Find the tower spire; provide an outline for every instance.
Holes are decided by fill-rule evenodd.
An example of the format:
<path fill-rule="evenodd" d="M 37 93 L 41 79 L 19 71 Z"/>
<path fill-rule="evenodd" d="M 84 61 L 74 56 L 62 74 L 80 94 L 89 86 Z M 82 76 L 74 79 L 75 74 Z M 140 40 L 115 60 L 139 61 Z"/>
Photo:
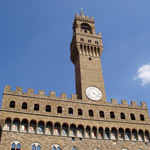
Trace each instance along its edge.
<path fill-rule="evenodd" d="M 84 16 L 83 9 L 82 7 L 80 12 L 81 16 Z"/>

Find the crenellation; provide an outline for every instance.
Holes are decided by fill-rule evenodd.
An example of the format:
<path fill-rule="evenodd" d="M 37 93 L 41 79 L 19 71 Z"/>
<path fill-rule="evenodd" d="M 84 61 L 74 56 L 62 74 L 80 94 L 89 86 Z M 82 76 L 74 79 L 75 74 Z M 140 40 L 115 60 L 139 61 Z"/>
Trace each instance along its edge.
<path fill-rule="evenodd" d="M 76 94 L 72 94 L 71 96 L 71 100 L 77 100 L 77 95 Z"/>
<path fill-rule="evenodd" d="M 11 90 L 11 86 L 5 85 L 4 92 L 5 93 L 12 91 Z"/>
<path fill-rule="evenodd" d="M 113 104 L 117 104 L 117 99 L 111 99 L 111 103 Z"/>
<path fill-rule="evenodd" d="M 147 109 L 147 104 L 144 102 L 140 102 L 142 108 Z"/>
<path fill-rule="evenodd" d="M 34 89 L 32 89 L 28 88 L 27 91 L 27 92 L 29 95 L 30 96 L 34 94 Z"/>
<path fill-rule="evenodd" d="M 56 92 L 50 91 L 50 97 L 52 98 L 56 98 Z"/>
<path fill-rule="evenodd" d="M 20 95 L 22 95 L 22 87 L 16 87 L 16 89 L 15 94 Z"/>
<path fill-rule="evenodd" d="M 38 93 L 39 95 L 44 96 L 45 95 L 45 91 L 43 90 L 39 90 Z"/>
<path fill-rule="evenodd" d="M 137 106 L 137 102 L 135 101 L 131 101 L 131 105 L 133 106 Z"/>
<path fill-rule="evenodd" d="M 67 94 L 66 93 L 62 93 L 60 95 L 61 97 L 59 98 L 64 99 L 66 100 L 67 98 Z"/>
<path fill-rule="evenodd" d="M 129 105 L 127 103 L 127 100 L 121 100 L 121 104 L 125 105 Z"/>

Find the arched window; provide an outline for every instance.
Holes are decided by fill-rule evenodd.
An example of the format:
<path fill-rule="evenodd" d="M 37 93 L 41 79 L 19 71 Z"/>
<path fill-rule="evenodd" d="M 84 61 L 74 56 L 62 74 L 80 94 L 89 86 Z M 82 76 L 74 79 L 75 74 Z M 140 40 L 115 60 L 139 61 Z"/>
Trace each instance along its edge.
<path fill-rule="evenodd" d="M 92 129 L 92 138 L 97 138 L 97 129 L 98 128 L 94 127 Z"/>
<path fill-rule="evenodd" d="M 84 128 L 83 125 L 79 125 L 77 131 L 77 137 L 83 137 L 84 132 Z"/>
<path fill-rule="evenodd" d="M 11 101 L 9 105 L 10 108 L 15 108 L 15 101 Z"/>
<path fill-rule="evenodd" d="M 28 129 L 28 120 L 24 119 L 23 119 L 21 123 L 21 125 L 20 132 L 24 132 L 27 133 Z"/>
<path fill-rule="evenodd" d="M 93 111 L 94 110 L 89 110 L 89 116 L 94 116 Z"/>
<path fill-rule="evenodd" d="M 130 115 L 131 120 L 135 120 L 135 116 L 133 113 L 131 114 Z"/>
<path fill-rule="evenodd" d="M 29 126 L 29 133 L 36 133 L 36 121 L 35 120 L 31 120 Z"/>
<path fill-rule="evenodd" d="M 62 150 L 60 146 L 56 144 L 52 146 L 52 150 Z"/>
<path fill-rule="evenodd" d="M 11 150 L 21 150 L 21 146 L 20 142 L 16 141 L 12 141 L 14 142 L 11 144 Z"/>
<path fill-rule="evenodd" d="M 54 135 L 60 135 L 60 123 L 55 123 L 54 128 Z"/>
<path fill-rule="evenodd" d="M 51 106 L 50 105 L 46 105 L 46 112 L 51 112 Z"/>
<path fill-rule="evenodd" d="M 114 112 L 110 112 L 110 118 L 115 118 L 115 116 Z"/>
<path fill-rule="evenodd" d="M 38 123 L 37 134 L 44 134 L 44 123 L 45 122 L 41 121 Z"/>
<path fill-rule="evenodd" d="M 110 132 L 109 128 L 106 128 L 105 131 L 105 139 L 109 139 L 110 137 Z"/>
<path fill-rule="evenodd" d="M 58 106 L 57 109 L 57 113 L 62 113 L 62 107 Z"/>
<path fill-rule="evenodd" d="M 144 137 L 143 130 L 140 129 L 139 132 L 138 141 L 143 141 Z"/>
<path fill-rule="evenodd" d="M 124 132 L 123 128 L 119 128 L 118 136 L 118 140 L 124 140 Z"/>
<path fill-rule="evenodd" d="M 104 118 L 104 112 L 102 111 L 100 111 L 99 114 L 101 118 Z"/>
<path fill-rule="evenodd" d="M 85 132 L 85 136 L 86 138 L 90 138 L 90 136 L 91 128 L 88 126 L 87 125 Z"/>
<path fill-rule="evenodd" d="M 82 109 L 78 109 L 78 115 L 82 115 Z"/>
<path fill-rule="evenodd" d="M 75 124 L 71 124 L 70 127 L 70 136 L 75 137 L 76 135 L 76 128 Z"/>
<path fill-rule="evenodd" d="M 142 114 L 140 114 L 140 119 L 141 121 L 145 121 L 144 115 Z"/>
<path fill-rule="evenodd" d="M 70 150 L 76 150 L 78 149 L 74 147 Z"/>
<path fill-rule="evenodd" d="M 71 115 L 73 114 L 73 109 L 71 108 L 68 109 L 68 114 L 72 114 Z"/>
<path fill-rule="evenodd" d="M 10 118 L 6 118 L 5 123 L 3 129 L 4 130 L 10 131 L 11 127 L 11 119 Z"/>
<path fill-rule="evenodd" d="M 62 126 L 62 136 L 68 136 L 68 124 L 64 123 Z"/>
<path fill-rule="evenodd" d="M 22 109 L 27 109 L 27 104 L 28 103 L 24 102 L 22 104 Z"/>
<path fill-rule="evenodd" d="M 103 139 L 103 128 L 101 127 L 99 128 L 98 137 L 99 139 Z"/>
<path fill-rule="evenodd" d="M 39 104 L 34 104 L 34 109 L 35 111 L 39 111 Z"/>
<path fill-rule="evenodd" d="M 131 138 L 131 133 L 130 129 L 126 129 L 125 132 L 125 140 L 130 140 Z"/>
<path fill-rule="evenodd" d="M 45 134 L 48 135 L 52 135 L 52 123 L 51 122 L 47 122 L 45 130 Z"/>
<path fill-rule="evenodd" d="M 18 132 L 19 131 L 19 127 L 20 123 L 19 119 L 15 118 L 13 121 L 12 126 L 12 131 L 14 131 Z"/>
<path fill-rule="evenodd" d="M 149 140 L 150 136 L 149 138 L 149 133 L 146 129 L 145 134 L 145 141 L 148 142 L 149 142 Z"/>
<path fill-rule="evenodd" d="M 41 150 L 41 145 L 38 143 L 33 143 L 31 147 L 32 149 L 33 150 Z"/>
<path fill-rule="evenodd" d="M 117 138 L 117 129 L 116 128 L 112 128 L 111 133 L 111 138 L 112 140 L 116 140 Z"/>
<path fill-rule="evenodd" d="M 121 119 L 125 119 L 125 114 L 123 113 L 120 114 Z"/>
<path fill-rule="evenodd" d="M 82 29 L 85 33 L 90 32 L 91 34 L 91 29 L 90 25 L 86 23 L 82 23 L 81 26 L 81 31 Z"/>
<path fill-rule="evenodd" d="M 137 130 L 133 129 L 132 132 L 132 141 L 137 141 Z"/>

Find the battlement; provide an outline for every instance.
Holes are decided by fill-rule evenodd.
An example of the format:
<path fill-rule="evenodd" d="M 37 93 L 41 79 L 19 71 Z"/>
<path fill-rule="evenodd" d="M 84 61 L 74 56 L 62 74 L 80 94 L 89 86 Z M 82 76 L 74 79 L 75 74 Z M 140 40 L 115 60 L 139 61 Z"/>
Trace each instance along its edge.
<path fill-rule="evenodd" d="M 81 99 L 77 99 L 77 95 L 72 93 L 71 98 L 67 98 L 67 94 L 65 93 L 60 93 L 60 97 L 56 97 L 56 92 L 52 91 L 49 92 L 49 95 L 45 95 L 45 91 L 43 90 L 39 90 L 38 94 L 34 94 L 34 89 L 32 89 L 28 88 L 27 93 L 22 92 L 22 88 L 20 87 L 16 87 L 16 91 L 11 91 L 11 86 L 7 86 L 6 84 L 4 91 L 4 94 L 16 95 L 25 96 L 40 98 L 51 99 L 67 100 L 80 102 L 82 103 Z M 117 101 L 117 99 L 111 99 L 111 103 L 99 103 L 102 105 L 107 105 L 114 106 L 125 107 L 141 109 L 147 109 L 147 106 L 145 102 L 141 102 L 139 103 L 142 105 L 138 106 L 136 101 L 131 101 L 131 105 L 130 106 L 127 102 L 127 100 L 121 100 L 121 104 L 120 105 Z M 94 104 L 98 102 L 90 101 L 88 102 Z"/>
<path fill-rule="evenodd" d="M 86 16 L 85 17 L 83 13 L 80 17 L 78 14 L 76 14 L 75 19 L 76 20 L 88 22 L 92 23 L 96 23 L 94 22 L 94 18 L 92 17 Z"/>

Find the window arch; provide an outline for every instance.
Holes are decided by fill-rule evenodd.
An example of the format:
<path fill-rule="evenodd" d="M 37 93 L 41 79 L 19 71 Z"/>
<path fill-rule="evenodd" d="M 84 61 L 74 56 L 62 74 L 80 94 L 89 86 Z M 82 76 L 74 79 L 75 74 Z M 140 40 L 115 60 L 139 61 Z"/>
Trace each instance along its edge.
<path fill-rule="evenodd" d="M 87 126 L 85 132 L 85 136 L 86 138 L 90 138 L 91 137 L 90 133 L 91 135 L 91 130 L 90 126 Z"/>
<path fill-rule="evenodd" d="M 91 26 L 90 25 L 86 23 L 82 23 L 81 26 L 81 30 L 84 30 L 85 33 L 90 32 L 91 34 Z"/>
<path fill-rule="evenodd" d="M 52 129 L 53 131 L 52 126 L 53 128 L 52 122 L 47 122 L 45 130 L 45 134 L 48 135 L 52 135 Z"/>
<path fill-rule="evenodd" d="M 98 137 L 99 139 L 103 139 L 103 128 L 101 127 L 99 128 Z"/>
<path fill-rule="evenodd" d="M 110 118 L 115 118 L 115 116 L 114 112 L 110 112 Z"/>
<path fill-rule="evenodd" d="M 93 111 L 94 110 L 89 110 L 89 116 L 94 116 Z"/>
<path fill-rule="evenodd" d="M 24 102 L 22 104 L 22 109 L 27 109 L 27 104 L 28 103 Z"/>
<path fill-rule="evenodd" d="M 52 150 L 62 150 L 60 146 L 57 144 L 56 144 L 52 146 Z"/>
<path fill-rule="evenodd" d="M 15 108 L 15 101 L 11 101 L 9 105 L 10 108 Z"/>
<path fill-rule="evenodd" d="M 62 136 L 68 136 L 68 124 L 64 123 L 62 126 L 62 134 L 61 132 Z"/>
<path fill-rule="evenodd" d="M 19 141 L 13 141 L 11 145 L 11 150 L 21 150 L 21 145 Z"/>
<path fill-rule="evenodd" d="M 21 123 L 21 125 L 20 132 L 24 132 L 27 133 L 28 129 L 28 120 L 24 119 L 23 119 Z"/>
<path fill-rule="evenodd" d="M 76 149 L 78 148 L 74 147 L 70 150 L 78 150 Z"/>
<path fill-rule="evenodd" d="M 29 126 L 29 133 L 36 133 L 36 121 L 35 120 L 31 120 Z"/>
<path fill-rule="evenodd" d="M 104 118 L 104 112 L 102 111 L 100 111 L 99 114 L 101 118 Z"/>
<path fill-rule="evenodd" d="M 138 141 L 143 141 L 144 137 L 143 130 L 140 129 L 139 132 Z"/>
<path fill-rule="evenodd" d="M 32 149 L 33 150 L 41 150 L 41 145 L 38 143 L 33 143 L 31 147 Z"/>
<path fill-rule="evenodd" d="M 145 121 L 144 115 L 142 114 L 140 114 L 140 119 L 141 121 Z"/>
<path fill-rule="evenodd" d="M 82 109 L 78 109 L 78 115 L 82 115 Z"/>
<path fill-rule="evenodd" d="M 39 121 L 37 130 L 37 134 L 44 134 L 44 122 L 43 121 Z"/>
<path fill-rule="evenodd" d="M 130 129 L 127 128 L 125 131 L 125 140 L 130 140 L 131 138 L 131 133 Z"/>
<path fill-rule="evenodd" d="M 146 129 L 145 134 L 145 141 L 148 142 L 149 142 L 149 140 L 150 136 L 149 138 L 149 133 Z"/>
<path fill-rule="evenodd" d="M 73 109 L 71 108 L 68 109 L 68 114 L 72 115 L 73 113 Z"/>
<path fill-rule="evenodd" d="M 62 113 L 62 108 L 63 107 L 59 106 L 57 108 L 57 113 Z"/>
<path fill-rule="evenodd" d="M 111 138 L 112 140 L 116 140 L 117 138 L 117 129 L 116 128 L 112 128 L 111 131 Z"/>
<path fill-rule="evenodd" d="M 77 129 L 77 137 L 83 137 L 84 135 L 84 129 L 83 125 L 79 125 Z"/>
<path fill-rule="evenodd" d="M 71 124 L 70 127 L 70 136 L 75 137 L 76 135 L 76 125 L 75 124 Z"/>
<path fill-rule="evenodd" d="M 5 123 L 3 129 L 4 130 L 10 131 L 11 129 L 11 119 L 10 118 L 6 118 Z"/>
<path fill-rule="evenodd" d="M 109 128 L 106 128 L 105 131 L 105 139 L 109 139 L 110 137 L 110 132 Z"/>
<path fill-rule="evenodd" d="M 60 131 L 61 127 L 60 128 L 60 123 L 56 122 L 58 123 L 55 123 L 54 128 L 54 135 L 58 135 L 59 136 L 60 135 Z"/>
<path fill-rule="evenodd" d="M 124 140 L 124 129 L 123 128 L 119 128 L 118 136 L 118 140 Z"/>
<path fill-rule="evenodd" d="M 50 105 L 46 105 L 46 112 L 51 112 L 51 106 Z"/>
<path fill-rule="evenodd" d="M 19 130 L 20 120 L 17 118 L 16 117 L 13 121 L 12 126 L 12 131 L 14 131 L 18 132 Z"/>
<path fill-rule="evenodd" d="M 35 111 L 39 111 L 39 104 L 34 104 L 34 109 Z"/>
<path fill-rule="evenodd" d="M 122 112 L 120 115 L 121 119 L 125 119 L 125 114 Z"/>
<path fill-rule="evenodd" d="M 135 116 L 132 112 L 130 115 L 131 120 L 135 120 Z"/>
<path fill-rule="evenodd" d="M 97 129 L 98 128 L 94 127 L 92 129 L 92 138 L 97 138 Z"/>
<path fill-rule="evenodd" d="M 137 130 L 133 129 L 132 132 L 132 139 L 133 141 L 137 141 Z"/>

